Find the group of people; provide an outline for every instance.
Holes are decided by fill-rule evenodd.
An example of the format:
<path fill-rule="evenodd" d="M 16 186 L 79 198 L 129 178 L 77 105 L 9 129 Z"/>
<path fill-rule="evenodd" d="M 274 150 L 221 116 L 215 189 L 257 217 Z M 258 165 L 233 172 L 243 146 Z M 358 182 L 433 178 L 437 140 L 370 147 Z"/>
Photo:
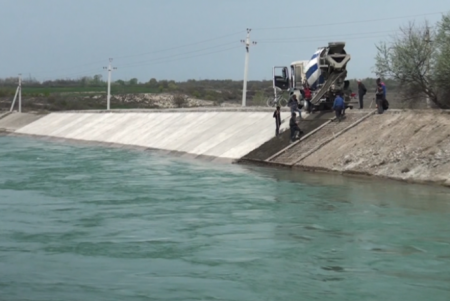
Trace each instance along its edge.
<path fill-rule="evenodd" d="M 298 121 L 296 119 L 296 114 L 295 112 L 291 112 L 291 117 L 289 123 L 291 135 L 290 134 L 291 142 L 293 142 L 294 141 L 298 133 L 298 135 L 304 134 L 302 133 L 304 132 L 300 129 Z M 278 105 L 273 115 L 275 119 L 276 123 L 276 135 L 278 138 L 281 124 L 280 107 Z M 301 119 L 301 112 L 302 111 L 298 110 L 300 117 Z"/>
<path fill-rule="evenodd" d="M 291 91 L 289 100 L 288 105 L 291 110 L 291 116 L 289 124 L 291 133 L 291 141 L 295 140 L 297 135 L 303 134 L 303 131 L 299 128 L 299 123 L 296 118 L 296 112 L 299 116 L 299 120 L 303 119 L 302 118 L 302 112 L 301 110 L 303 106 L 300 104 L 294 91 Z M 300 92 L 305 100 L 307 104 L 307 109 L 309 113 L 311 113 L 312 107 L 311 102 L 311 98 L 312 94 L 310 89 L 308 85 L 305 85 L 303 89 Z M 279 131 L 281 123 L 280 110 L 280 106 L 277 106 L 276 110 L 273 115 L 276 121 L 276 136 L 279 136 Z"/>
<path fill-rule="evenodd" d="M 297 134 L 300 135 L 304 132 L 299 128 L 299 123 L 296 118 L 296 113 L 299 113 L 299 120 L 302 119 L 301 111 L 302 107 L 299 103 L 295 93 L 291 92 L 290 98 L 288 104 L 291 110 L 291 117 L 289 122 L 291 143 L 296 139 Z M 376 81 L 376 103 L 379 114 L 382 114 L 389 106 L 386 96 L 386 87 L 379 77 Z M 346 105 L 345 104 L 343 91 L 336 94 L 336 96 L 332 108 L 335 111 L 336 119 L 339 122 L 345 114 Z M 307 104 L 307 109 L 310 114 L 312 110 L 311 99 L 311 91 L 307 85 L 305 85 L 304 89 L 300 91 Z M 359 79 L 358 82 L 359 109 L 363 109 L 363 103 L 367 90 L 363 83 Z M 272 118 L 275 118 L 276 126 L 276 136 L 279 136 L 279 134 L 281 123 L 280 106 L 277 106 Z"/>
<path fill-rule="evenodd" d="M 375 93 L 376 105 L 379 114 L 381 114 L 386 110 L 388 109 L 389 105 L 389 103 L 386 98 L 386 85 L 381 80 L 381 78 L 377 78 L 376 83 L 376 89 Z M 359 108 L 363 110 L 364 100 L 364 96 L 366 95 L 367 91 L 366 87 L 365 86 L 360 80 L 357 81 L 358 85 L 359 106 Z"/>

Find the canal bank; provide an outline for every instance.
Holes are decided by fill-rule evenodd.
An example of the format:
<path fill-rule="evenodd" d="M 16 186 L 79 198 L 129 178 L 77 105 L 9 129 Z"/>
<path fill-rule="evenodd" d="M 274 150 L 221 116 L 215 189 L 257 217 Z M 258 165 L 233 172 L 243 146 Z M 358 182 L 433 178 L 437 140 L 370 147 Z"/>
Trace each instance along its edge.
<path fill-rule="evenodd" d="M 297 169 L 309 171 L 334 172 L 344 174 L 372 176 L 417 183 L 430 183 L 439 185 L 450 186 L 450 111 L 430 111 L 392 110 L 380 115 L 372 111 L 367 111 L 358 115 L 349 113 L 346 121 L 339 123 L 331 121 L 323 126 L 316 132 L 300 141 L 283 149 L 264 159 L 255 159 L 250 156 L 244 156 L 239 162 L 244 163 L 253 163 Z"/>
<path fill-rule="evenodd" d="M 271 108 L 260 109 L 238 108 L 213 110 L 204 108 L 184 110 L 146 110 L 106 112 L 102 111 L 53 113 L 48 115 L 11 114 L 0 120 L 0 129 L 10 134 L 35 136 L 66 141 L 76 141 L 113 146 L 158 150 L 167 154 L 207 159 L 211 161 L 221 160 L 229 162 L 259 164 L 311 171 L 371 176 L 417 183 L 424 183 L 450 186 L 450 115 L 448 111 L 434 111 L 390 110 L 379 116 L 372 110 L 354 110 L 347 112 L 347 118 L 338 123 L 332 119 L 333 113 L 316 113 L 307 117 L 300 124 L 305 133 L 299 142 L 289 143 L 288 119 L 290 111 L 283 111 L 282 135 L 274 138 L 274 122 Z"/>
<path fill-rule="evenodd" d="M 245 154 L 256 148 L 274 136 L 275 132 L 273 110 L 267 109 L 244 109 L 240 110 L 232 109 L 207 110 L 203 109 L 191 110 L 145 110 L 104 112 L 106 111 L 88 111 L 53 113 L 43 116 L 36 116 L 35 120 L 28 121 L 33 114 L 12 114 L 1 120 L 0 127 L 11 134 L 35 136 L 58 139 L 115 145 L 157 150 L 174 154 L 199 158 L 216 158 L 229 161 L 241 158 Z M 288 122 L 284 122 L 280 130 L 285 130 L 288 126 Z M 19 121 L 24 123 L 20 127 L 16 126 Z M 288 114 L 284 114 L 284 118 L 288 118 Z"/>

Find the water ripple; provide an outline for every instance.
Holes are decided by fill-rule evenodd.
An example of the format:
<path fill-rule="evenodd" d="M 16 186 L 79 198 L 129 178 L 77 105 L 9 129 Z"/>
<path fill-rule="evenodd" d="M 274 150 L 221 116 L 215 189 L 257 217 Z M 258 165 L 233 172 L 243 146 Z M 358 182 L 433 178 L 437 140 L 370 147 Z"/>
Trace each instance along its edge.
<path fill-rule="evenodd" d="M 0 284 L 0 299 L 13 300 L 305 300 L 450 300 L 450 231 L 450 193 L 444 189 L 380 181 L 351 179 L 333 175 L 313 174 L 211 163 L 164 156 L 148 152 L 61 144 L 26 138 L 0 137 Z"/>

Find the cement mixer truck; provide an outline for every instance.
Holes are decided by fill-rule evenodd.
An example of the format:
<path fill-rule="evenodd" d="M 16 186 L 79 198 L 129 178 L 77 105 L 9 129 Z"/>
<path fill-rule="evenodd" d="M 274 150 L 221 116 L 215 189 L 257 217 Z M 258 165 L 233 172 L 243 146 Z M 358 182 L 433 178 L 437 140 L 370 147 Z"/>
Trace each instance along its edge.
<path fill-rule="evenodd" d="M 295 93 L 302 102 L 305 108 L 312 111 L 317 110 L 331 110 L 336 94 L 340 92 L 344 93 L 344 97 L 347 107 L 353 108 L 350 104 L 349 81 L 346 80 L 347 72 L 346 66 L 350 59 L 350 55 L 345 52 L 345 42 L 330 42 L 327 47 L 318 48 L 309 61 L 298 61 L 291 63 L 290 68 L 283 66 L 277 66 L 273 67 L 273 73 L 274 103 L 284 106 L 287 104 L 287 100 L 278 96 L 284 91 L 289 91 L 290 94 Z M 307 108 L 308 104 L 304 101 L 302 91 L 307 84 L 312 92 L 312 97 L 311 102 L 312 108 Z"/>

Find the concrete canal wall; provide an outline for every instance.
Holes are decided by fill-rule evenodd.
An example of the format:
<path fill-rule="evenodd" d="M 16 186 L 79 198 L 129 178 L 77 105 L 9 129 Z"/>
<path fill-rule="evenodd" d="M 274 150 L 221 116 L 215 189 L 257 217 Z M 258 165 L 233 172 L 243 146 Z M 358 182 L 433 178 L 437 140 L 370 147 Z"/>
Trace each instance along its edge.
<path fill-rule="evenodd" d="M 197 157 L 220 158 L 245 163 L 253 163 L 314 171 L 330 171 L 347 174 L 375 176 L 412 182 L 431 183 L 450 186 L 450 112 L 429 110 L 417 111 L 390 110 L 382 115 L 374 114 L 374 110 L 349 111 L 346 118 L 338 124 L 329 112 L 312 114 L 299 124 L 305 133 L 300 141 L 289 143 L 289 130 L 282 133 L 280 137 L 274 137 L 275 127 L 271 109 L 257 111 L 247 109 L 230 111 L 187 110 L 96 112 L 75 112 L 53 113 L 47 115 L 19 114 L 15 113 L 1 116 L 0 123 L 0 132 L 74 140 L 105 143 L 162 150 L 169 153 L 188 154 Z M 283 118 L 282 130 L 287 130 L 289 113 L 285 111 L 281 113 Z"/>
<path fill-rule="evenodd" d="M 238 159 L 272 138 L 275 133 L 275 123 L 272 117 L 272 111 L 267 110 L 262 112 L 249 111 L 243 112 L 236 111 L 232 112 L 203 111 L 195 112 L 178 111 L 166 112 L 117 112 L 113 113 L 97 112 L 76 112 L 54 113 L 49 114 L 15 130 L 15 133 L 87 141 L 95 141 L 105 143 L 111 143 L 186 153 L 197 156 L 204 156 L 231 159 Z M 14 114 L 4 118 L 5 124 L 11 118 L 20 114 Z M 288 126 L 288 121 L 282 124 L 283 129 Z M 287 119 L 288 113 L 283 113 Z"/>

